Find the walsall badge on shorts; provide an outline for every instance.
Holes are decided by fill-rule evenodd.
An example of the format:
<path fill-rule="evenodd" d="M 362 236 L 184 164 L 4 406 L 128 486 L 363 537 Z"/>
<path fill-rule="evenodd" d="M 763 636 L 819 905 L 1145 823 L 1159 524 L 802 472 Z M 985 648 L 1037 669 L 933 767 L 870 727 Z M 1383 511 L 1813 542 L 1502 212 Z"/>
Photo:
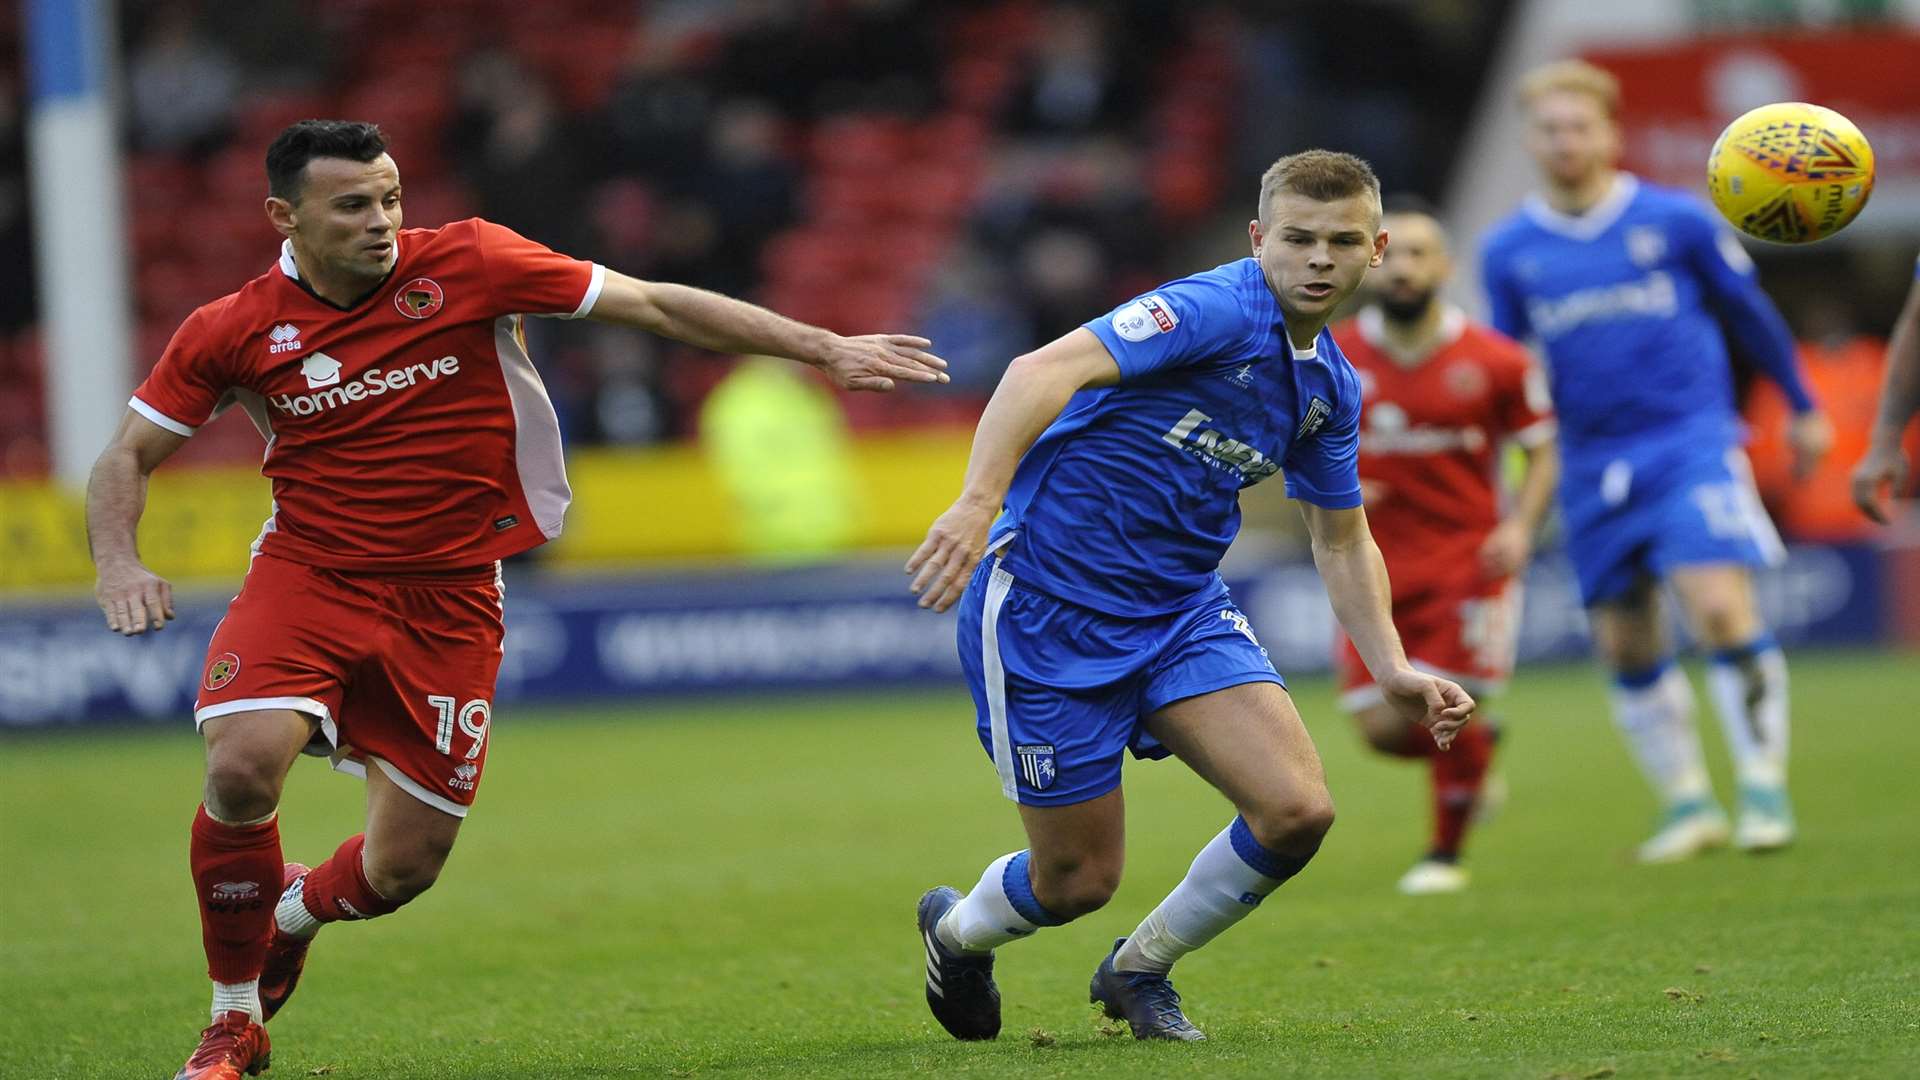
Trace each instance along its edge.
<path fill-rule="evenodd" d="M 203 682 L 204 689 L 208 691 L 218 691 L 232 682 L 240 670 L 241 662 L 236 654 L 227 651 L 209 661 Z"/>
<path fill-rule="evenodd" d="M 431 279 L 420 277 L 408 281 L 397 290 L 394 298 L 395 306 L 403 316 L 416 320 L 424 320 L 438 312 L 444 304 L 444 294 L 440 286 Z"/>
<path fill-rule="evenodd" d="M 1015 747 L 1021 775 L 1028 786 L 1037 791 L 1043 791 L 1051 787 L 1057 776 L 1053 745 L 1021 745 Z"/>

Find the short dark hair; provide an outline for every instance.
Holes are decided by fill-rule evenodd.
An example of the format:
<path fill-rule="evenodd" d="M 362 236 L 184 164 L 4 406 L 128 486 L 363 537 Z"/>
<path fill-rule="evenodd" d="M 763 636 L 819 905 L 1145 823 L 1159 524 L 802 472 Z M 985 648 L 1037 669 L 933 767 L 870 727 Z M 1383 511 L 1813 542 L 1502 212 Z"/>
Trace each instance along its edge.
<path fill-rule="evenodd" d="M 1270 201 L 1278 191 L 1287 190 L 1317 201 L 1329 202 L 1369 193 L 1377 200 L 1380 190 L 1378 179 L 1366 161 L 1354 155 L 1321 149 L 1312 149 L 1280 158 L 1263 174 L 1259 197 L 1258 216 L 1265 222 Z"/>
<path fill-rule="evenodd" d="M 306 165 L 316 157 L 337 157 L 365 163 L 373 161 L 388 150 L 386 137 L 376 124 L 357 121 L 309 119 L 291 124 L 275 138 L 265 154 L 270 196 L 296 201 L 304 184 Z"/>

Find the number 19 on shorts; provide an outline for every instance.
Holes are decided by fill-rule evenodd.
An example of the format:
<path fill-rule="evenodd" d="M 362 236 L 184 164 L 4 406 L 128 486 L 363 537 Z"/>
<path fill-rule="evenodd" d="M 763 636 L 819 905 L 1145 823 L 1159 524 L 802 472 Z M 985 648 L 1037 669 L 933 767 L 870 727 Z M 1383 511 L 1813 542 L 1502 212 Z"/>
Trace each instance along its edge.
<path fill-rule="evenodd" d="M 425 700 L 437 713 L 435 742 L 436 750 L 443 754 L 451 754 L 455 726 L 472 740 L 464 756 L 468 760 L 477 759 L 483 748 L 490 720 L 490 705 L 486 700 L 474 699 L 459 707 L 455 697 L 441 695 L 428 695 Z"/>

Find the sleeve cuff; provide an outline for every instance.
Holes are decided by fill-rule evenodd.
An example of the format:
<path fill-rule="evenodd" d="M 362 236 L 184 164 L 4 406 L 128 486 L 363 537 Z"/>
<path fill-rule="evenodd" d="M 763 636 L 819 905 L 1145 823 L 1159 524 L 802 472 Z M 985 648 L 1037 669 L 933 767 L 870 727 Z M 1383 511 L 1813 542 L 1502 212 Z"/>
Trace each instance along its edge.
<path fill-rule="evenodd" d="M 1293 500 L 1308 502 L 1323 509 L 1334 510 L 1352 509 L 1362 506 L 1364 502 L 1360 488 L 1356 486 L 1351 491 L 1333 494 L 1322 493 L 1305 485 L 1289 481 L 1286 487 L 1288 497 Z"/>
<path fill-rule="evenodd" d="M 1107 318 L 1103 317 L 1082 324 L 1084 328 L 1090 331 L 1103 345 L 1119 369 L 1123 380 L 1132 378 L 1136 374 L 1129 363 L 1126 350 L 1121 347 L 1117 337 L 1112 330 Z"/>
<path fill-rule="evenodd" d="M 1543 419 L 1514 432 L 1512 438 L 1521 446 L 1530 449 L 1546 444 L 1554 438 L 1557 432 L 1557 421 L 1550 419 Z"/>
<path fill-rule="evenodd" d="M 129 407 L 144 418 L 168 431 L 183 437 L 189 437 L 195 434 L 197 428 L 183 423 L 166 415 L 134 396 L 129 399 Z"/>
<path fill-rule="evenodd" d="M 590 314 L 598 299 L 604 286 L 606 270 L 602 264 L 594 263 L 591 267 L 591 275 L 586 291 L 576 309 L 566 317 L 570 319 L 579 319 Z"/>

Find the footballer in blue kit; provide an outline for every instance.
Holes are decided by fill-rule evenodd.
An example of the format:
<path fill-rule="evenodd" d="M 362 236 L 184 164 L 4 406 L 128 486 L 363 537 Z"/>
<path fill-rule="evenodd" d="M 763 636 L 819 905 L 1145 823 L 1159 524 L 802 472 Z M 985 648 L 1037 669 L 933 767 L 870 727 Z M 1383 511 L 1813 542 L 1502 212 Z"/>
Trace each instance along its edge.
<path fill-rule="evenodd" d="M 1314 150 L 1280 159 L 1263 177 L 1250 257 L 1163 285 L 1012 363 L 982 417 L 961 496 L 934 524 L 907 566 L 924 607 L 959 605 L 959 650 L 977 708 L 977 727 L 1003 795 L 1017 803 L 1029 846 L 993 861 L 967 895 L 943 885 L 924 894 L 918 908 L 929 1008 L 947 1031 L 962 1040 L 997 1036 L 1001 1009 L 992 973 L 995 947 L 1100 909 L 1117 888 L 1123 857 L 1122 761 L 1175 755 L 1221 791 L 1238 814 L 1198 855 L 1183 882 L 1097 965 L 1089 996 L 1140 1038 L 1199 1039 L 1167 977 L 1173 963 L 1241 919 L 1310 860 L 1332 820 L 1332 806 L 1314 747 L 1251 624 L 1234 604 L 1216 568 L 1238 530 L 1240 490 L 1278 475 L 1303 509 L 1332 605 L 1391 703 L 1446 747 L 1474 707 L 1458 685 L 1412 670 L 1390 623 L 1386 574 L 1365 522 L 1357 470 L 1360 381 L 1323 327 L 1385 249 L 1377 180 L 1361 159 Z"/>
<path fill-rule="evenodd" d="M 1638 852 L 1644 862 L 1672 861 L 1727 842 L 1729 825 L 1711 790 L 1692 718 L 1693 689 L 1673 662 L 1661 601 L 1662 582 L 1677 595 L 1694 637 L 1712 653 L 1708 685 L 1736 758 L 1742 813 L 1731 837 L 1744 850 L 1773 850 L 1790 844 L 1795 830 L 1786 793 L 1788 710 L 1785 660 L 1757 612 L 1750 571 L 1780 561 L 1785 551 L 1755 492 L 1743 448 L 1746 433 L 1735 404 L 1729 344 L 1782 389 L 1796 414 L 1788 435 L 1804 469 L 1831 443 L 1831 429 L 1805 387 L 1787 325 L 1758 285 L 1752 260 L 1725 224 L 1697 198 L 1618 172 L 1617 84 L 1606 71 L 1581 61 L 1564 61 L 1535 70 L 1522 84 L 1529 145 L 1547 188 L 1486 235 L 1481 267 L 1494 326 L 1516 339 L 1535 342 L 1546 360 L 1564 462 L 1558 496 L 1566 541 L 1602 660 L 1612 669 L 1614 716 L 1666 808 L 1662 825 Z"/>

